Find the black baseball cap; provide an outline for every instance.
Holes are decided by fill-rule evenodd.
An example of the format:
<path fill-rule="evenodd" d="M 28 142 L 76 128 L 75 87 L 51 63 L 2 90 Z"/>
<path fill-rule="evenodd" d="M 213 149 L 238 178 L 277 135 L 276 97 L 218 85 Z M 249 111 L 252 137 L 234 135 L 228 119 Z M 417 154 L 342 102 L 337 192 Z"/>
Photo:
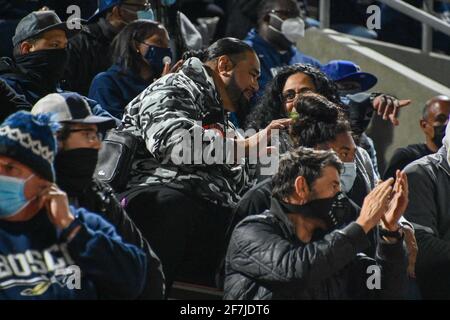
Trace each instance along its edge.
<path fill-rule="evenodd" d="M 67 22 L 62 22 L 58 15 L 53 11 L 36 11 L 29 14 L 22 19 L 17 26 L 15 34 L 12 39 L 14 46 L 28 39 L 33 38 L 45 32 L 52 30 L 61 30 L 65 31 L 67 38 L 70 38 L 77 34 L 81 30 L 81 26 L 79 29 L 69 29 Z M 83 20 L 79 19 L 80 23 Z"/>

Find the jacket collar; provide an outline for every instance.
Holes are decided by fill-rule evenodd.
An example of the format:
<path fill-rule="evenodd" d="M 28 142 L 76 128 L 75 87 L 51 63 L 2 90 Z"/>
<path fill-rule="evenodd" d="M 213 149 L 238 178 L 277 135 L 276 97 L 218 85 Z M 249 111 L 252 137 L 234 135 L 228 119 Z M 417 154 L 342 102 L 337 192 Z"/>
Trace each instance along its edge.
<path fill-rule="evenodd" d="M 447 159 L 448 152 L 447 151 L 447 147 L 444 145 L 436 154 L 436 155 L 438 158 L 439 164 L 438 162 L 439 167 L 440 167 L 445 171 L 448 176 L 450 176 L 450 166 Z"/>
<path fill-rule="evenodd" d="M 180 71 L 197 83 L 204 86 L 217 94 L 215 84 L 213 78 L 209 74 L 203 64 L 199 59 L 194 57 L 189 59 L 184 62 L 182 66 Z"/>
<path fill-rule="evenodd" d="M 272 197 L 271 202 L 270 213 L 274 215 L 282 224 L 282 226 L 284 230 L 287 234 L 296 238 L 295 229 L 293 224 L 289 219 L 286 212 L 283 209 L 280 203 L 276 198 Z"/>
<path fill-rule="evenodd" d="M 25 94 L 30 103 L 35 103 L 42 97 L 48 94 L 55 92 L 58 88 L 58 84 L 52 85 L 48 85 L 43 81 L 41 77 L 37 76 L 29 70 L 18 64 L 12 59 L 8 57 L 0 58 L 0 77 L 4 77 L 10 79 L 19 83 L 23 90 L 27 91 Z"/>

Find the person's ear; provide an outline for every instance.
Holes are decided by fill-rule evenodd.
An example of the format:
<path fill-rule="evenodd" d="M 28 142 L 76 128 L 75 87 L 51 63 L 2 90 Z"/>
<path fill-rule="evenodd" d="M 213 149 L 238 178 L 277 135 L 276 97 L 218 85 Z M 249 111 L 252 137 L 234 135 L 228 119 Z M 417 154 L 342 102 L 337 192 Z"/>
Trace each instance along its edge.
<path fill-rule="evenodd" d="M 263 16 L 261 20 L 265 23 L 269 24 L 270 22 L 270 16 L 268 13 Z"/>
<path fill-rule="evenodd" d="M 421 119 L 419 122 L 419 124 L 422 130 L 425 130 L 427 127 L 427 122 L 425 120 Z"/>
<path fill-rule="evenodd" d="M 143 56 L 145 55 L 146 50 L 143 48 L 146 46 L 140 43 L 136 40 L 133 40 L 133 45 L 134 49 L 136 52 L 137 53 Z"/>
<path fill-rule="evenodd" d="M 107 20 L 111 22 L 112 21 L 121 20 L 119 21 L 123 20 L 122 17 L 120 9 L 120 6 L 114 6 L 110 12 L 107 16 Z"/>
<path fill-rule="evenodd" d="M 309 194 L 309 190 L 308 185 L 306 179 L 302 176 L 300 176 L 296 178 L 295 183 L 295 191 L 298 199 L 300 203 L 300 205 L 303 205 L 307 202 Z"/>
<path fill-rule="evenodd" d="M 218 57 L 217 67 L 219 74 L 224 77 L 231 77 L 232 75 L 232 71 L 234 67 L 234 65 L 229 57 L 225 55 Z"/>
<path fill-rule="evenodd" d="M 425 134 L 430 134 L 432 129 L 432 127 L 428 122 L 428 121 L 422 119 L 421 121 L 420 119 L 420 126 L 422 130 Z"/>
<path fill-rule="evenodd" d="M 25 41 L 20 44 L 20 50 L 21 54 L 27 54 L 34 51 L 33 48 L 33 46 L 30 42 L 26 41 Z"/>

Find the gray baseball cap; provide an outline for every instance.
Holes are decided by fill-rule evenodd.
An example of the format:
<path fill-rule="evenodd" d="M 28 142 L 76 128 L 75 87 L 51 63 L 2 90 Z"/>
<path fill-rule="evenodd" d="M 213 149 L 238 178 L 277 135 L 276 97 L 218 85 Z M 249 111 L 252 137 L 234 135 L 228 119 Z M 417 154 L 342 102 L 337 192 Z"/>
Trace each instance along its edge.
<path fill-rule="evenodd" d="M 77 34 L 82 29 L 69 29 L 67 22 L 62 22 L 58 15 L 53 11 L 36 11 L 29 14 L 22 19 L 17 26 L 15 33 L 12 39 L 14 46 L 26 40 L 37 36 L 45 32 L 52 30 L 61 30 L 65 31 L 67 38 L 70 38 Z M 82 22 L 81 18 L 79 21 Z"/>

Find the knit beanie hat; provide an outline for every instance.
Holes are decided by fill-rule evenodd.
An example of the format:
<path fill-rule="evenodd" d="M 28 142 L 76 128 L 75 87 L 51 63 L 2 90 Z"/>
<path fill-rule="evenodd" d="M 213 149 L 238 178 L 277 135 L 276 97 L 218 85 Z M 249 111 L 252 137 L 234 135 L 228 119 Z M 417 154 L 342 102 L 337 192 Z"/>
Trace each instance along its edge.
<path fill-rule="evenodd" d="M 55 135 L 59 126 L 50 121 L 50 114 L 41 114 L 35 116 L 28 112 L 20 111 L 8 117 L 0 126 L 0 155 L 9 157 L 27 166 L 40 176 L 45 179 L 51 182 L 55 182 L 55 175 L 53 163 L 56 152 L 57 146 Z"/>

